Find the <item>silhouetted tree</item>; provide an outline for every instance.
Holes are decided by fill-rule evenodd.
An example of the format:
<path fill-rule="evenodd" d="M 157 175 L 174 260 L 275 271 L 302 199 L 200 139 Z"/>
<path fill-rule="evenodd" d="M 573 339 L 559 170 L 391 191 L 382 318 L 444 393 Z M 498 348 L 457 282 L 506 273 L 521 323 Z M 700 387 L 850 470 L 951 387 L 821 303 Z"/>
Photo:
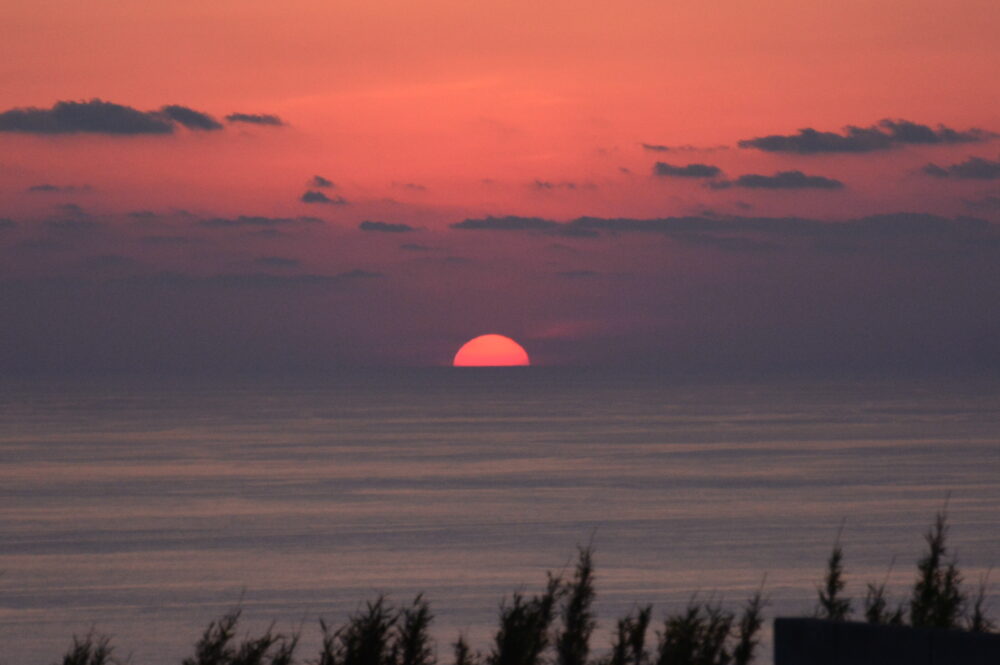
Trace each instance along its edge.
<path fill-rule="evenodd" d="M 819 599 L 817 610 L 817 617 L 836 621 L 843 621 L 851 614 L 851 600 L 841 596 L 845 586 L 843 575 L 843 553 L 838 537 L 827 563 L 827 568 L 823 586 L 817 588 Z"/>
<path fill-rule="evenodd" d="M 464 637 L 460 635 L 453 645 L 454 657 L 454 665 L 478 665 L 480 659 L 476 653 L 472 652 Z"/>
<path fill-rule="evenodd" d="M 262 636 L 255 638 L 248 636 L 237 646 L 234 642 L 237 625 L 242 611 L 236 608 L 219 619 L 211 622 L 195 646 L 195 655 L 184 660 L 183 665 L 291 665 L 296 647 L 299 639 L 297 634 L 289 638 L 273 633 L 273 624 Z"/>
<path fill-rule="evenodd" d="M 657 665 L 729 665 L 731 657 L 726 645 L 734 619 L 733 614 L 723 611 L 719 605 L 699 604 L 691 602 L 684 612 L 670 616 L 665 621 L 663 633 L 659 633 L 659 648 Z"/>
<path fill-rule="evenodd" d="M 968 629 L 972 632 L 990 632 L 995 628 L 995 624 L 986 614 L 985 602 L 988 579 L 988 574 L 983 576 L 978 587 L 977 594 L 972 605 L 972 611 L 969 617 L 968 624 Z"/>
<path fill-rule="evenodd" d="M 500 626 L 496 635 L 494 649 L 490 657 L 490 665 L 538 665 L 542 652 L 550 645 L 549 631 L 554 615 L 555 605 L 561 589 L 561 581 L 550 574 L 546 590 L 542 595 L 527 600 L 519 593 L 513 594 L 511 603 L 502 605 L 500 613 Z"/>
<path fill-rule="evenodd" d="M 737 636 L 737 643 L 733 651 L 733 665 L 747 665 L 753 660 L 754 654 L 759 643 L 758 635 L 763 623 L 763 609 L 766 603 L 762 591 L 757 591 L 748 600 L 744 606 L 739 622 Z"/>
<path fill-rule="evenodd" d="M 398 617 L 386 603 L 384 596 L 379 596 L 375 602 L 368 602 L 365 609 L 350 617 L 346 626 L 338 632 L 340 643 L 341 665 L 393 665 L 392 633 Z"/>
<path fill-rule="evenodd" d="M 237 624 L 242 610 L 235 609 L 222 616 L 219 620 L 212 620 L 195 646 L 195 655 L 184 660 L 182 665 L 225 665 L 231 663 L 236 654 L 236 650 L 231 643 L 235 635 Z"/>
<path fill-rule="evenodd" d="M 110 637 L 106 635 L 99 635 L 92 630 L 82 638 L 73 636 L 73 644 L 69 651 L 63 656 L 62 665 L 110 665 L 119 662 L 112 657 L 113 648 L 110 644 Z"/>
<path fill-rule="evenodd" d="M 394 649 L 395 655 L 394 659 L 395 665 L 434 665 L 436 661 L 433 650 L 433 646 L 429 633 L 429 627 L 433 619 L 428 604 L 420 593 L 414 600 L 411 606 L 402 610 L 397 627 L 396 643 Z"/>
<path fill-rule="evenodd" d="M 958 626 L 965 602 L 961 589 L 961 577 L 954 559 L 946 560 L 947 549 L 946 544 L 947 533 L 946 514 L 940 511 L 936 517 L 934 525 L 925 536 L 928 548 L 927 554 L 918 561 L 918 575 L 914 587 L 910 604 L 910 621 L 914 627 L 923 627 L 954 628 Z"/>
<path fill-rule="evenodd" d="M 652 606 L 648 605 L 637 609 L 634 618 L 631 613 L 625 617 L 618 620 L 612 643 L 612 649 L 606 661 L 611 665 L 647 665 L 649 658 L 645 645 L 645 638 L 651 618 Z"/>
<path fill-rule="evenodd" d="M 588 548 L 579 548 L 579 556 L 572 583 L 568 585 L 566 603 L 562 613 L 563 629 L 556 643 L 558 665 L 585 665 L 589 652 L 589 641 L 596 624 L 591 608 L 595 595 L 593 577 L 592 550 Z"/>

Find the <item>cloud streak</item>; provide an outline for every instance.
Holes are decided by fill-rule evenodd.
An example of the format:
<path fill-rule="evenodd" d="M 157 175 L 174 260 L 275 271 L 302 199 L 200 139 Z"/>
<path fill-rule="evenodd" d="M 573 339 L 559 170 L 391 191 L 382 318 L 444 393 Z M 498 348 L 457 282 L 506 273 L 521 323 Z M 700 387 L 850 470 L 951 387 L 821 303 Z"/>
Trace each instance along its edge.
<path fill-rule="evenodd" d="M 48 135 L 86 133 L 126 136 L 133 135 L 166 135 L 174 133 L 178 126 L 197 131 L 209 131 L 222 129 L 222 125 L 210 115 L 181 105 L 167 105 L 156 111 L 143 111 L 127 106 L 95 98 L 88 101 L 58 101 L 50 108 L 27 107 L 10 109 L 0 113 L 0 131 Z"/>
<path fill-rule="evenodd" d="M 285 126 L 286 124 L 279 116 L 270 114 L 262 114 L 240 113 L 236 112 L 225 116 L 225 120 L 230 123 L 240 123 L 274 127 Z"/>
<path fill-rule="evenodd" d="M 907 120 L 884 119 L 875 125 L 866 127 L 848 126 L 840 133 L 804 128 L 792 135 L 771 135 L 738 141 L 739 148 L 756 149 L 768 152 L 785 152 L 801 154 L 843 153 L 864 153 L 890 149 L 906 145 L 958 144 L 983 142 L 996 137 L 995 133 L 976 128 L 959 131 L 940 124 L 937 129 Z"/>
<path fill-rule="evenodd" d="M 929 163 L 922 169 L 925 174 L 939 178 L 948 178 L 982 180 L 1000 179 L 1000 160 L 995 161 L 977 157 L 970 157 L 966 161 L 944 167 L 939 166 L 933 163 Z"/>
<path fill-rule="evenodd" d="M 348 204 L 348 201 L 343 197 L 338 195 L 331 198 L 326 194 L 320 191 L 312 190 L 308 190 L 300 196 L 300 201 L 304 203 L 311 204 L 342 205 Z"/>
<path fill-rule="evenodd" d="M 657 176 L 664 177 L 701 178 L 711 178 L 721 175 L 722 171 L 718 166 L 696 163 L 688 164 L 684 166 L 676 166 L 663 162 L 656 162 L 653 168 L 653 174 Z"/>
<path fill-rule="evenodd" d="M 309 225 L 324 224 L 323 220 L 313 217 L 304 216 L 289 218 L 254 216 L 239 216 L 235 218 L 210 218 L 197 221 L 197 225 L 207 228 L 225 229 L 230 228 L 246 228 L 269 229 L 298 225 Z"/>
<path fill-rule="evenodd" d="M 752 189 L 820 189 L 835 190 L 844 188 L 844 183 L 838 180 L 816 175 L 808 175 L 798 170 L 777 172 L 773 175 L 749 174 L 742 175 L 734 180 L 709 183 L 709 187 L 715 189 L 723 189 L 731 187 L 738 187 Z"/>
<path fill-rule="evenodd" d="M 480 231 L 535 232 L 545 235 L 574 236 L 590 236 L 632 234 L 653 234 L 665 236 L 691 246 L 708 246 L 729 251 L 772 251 L 794 243 L 803 243 L 815 250 L 860 251 L 873 248 L 916 248 L 933 253 L 949 247 L 973 251 L 977 249 L 1000 249 L 1000 228 L 984 220 L 967 217 L 950 218 L 931 214 L 903 212 L 890 214 L 874 215 L 840 221 L 828 221 L 801 217 L 693 216 L 643 219 L 583 217 L 564 222 L 539 218 L 495 217 L 469 219 L 450 225 L 454 229 Z"/>
<path fill-rule="evenodd" d="M 416 231 L 416 228 L 404 223 L 392 223 L 377 221 L 362 221 L 358 228 L 362 231 L 370 232 L 393 233 L 404 233 Z"/>

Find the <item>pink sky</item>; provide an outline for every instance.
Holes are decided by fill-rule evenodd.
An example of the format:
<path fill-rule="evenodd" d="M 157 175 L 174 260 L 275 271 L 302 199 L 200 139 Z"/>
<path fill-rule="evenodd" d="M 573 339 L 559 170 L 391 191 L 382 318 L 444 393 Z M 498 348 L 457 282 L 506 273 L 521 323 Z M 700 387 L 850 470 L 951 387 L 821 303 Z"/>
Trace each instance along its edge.
<path fill-rule="evenodd" d="M 994 367 L 1000 357 L 996 300 L 1000 190 L 999 106 L 1000 5 L 990 0 L 811 3 L 783 1 L 689 2 L 259 2 L 159 3 L 22 2 L 0 9 L 0 254 L 0 311 L 10 335 L 0 366 L 26 370 L 430 364 L 447 364 L 463 341 L 487 331 L 511 335 L 542 365 L 656 361 L 691 368 L 920 365 L 929 357 L 970 367 Z M 82 105 L 95 98 L 118 105 L 159 131 L 125 130 L 108 105 Z M 803 128 L 836 133 L 834 149 L 803 143 Z M 205 130 L 161 109 L 174 104 L 219 127 Z M 232 113 L 277 116 L 281 126 L 225 120 Z M 781 151 L 740 142 L 773 135 L 787 138 Z M 536 220 L 502 224 L 462 222 L 509 216 Z M 94 126 L 79 119 L 85 107 L 99 116 Z M 572 223 L 580 216 L 616 220 L 612 223 Z M 308 190 L 334 202 L 302 202 Z M 333 184 L 310 186 L 317 174 Z"/>

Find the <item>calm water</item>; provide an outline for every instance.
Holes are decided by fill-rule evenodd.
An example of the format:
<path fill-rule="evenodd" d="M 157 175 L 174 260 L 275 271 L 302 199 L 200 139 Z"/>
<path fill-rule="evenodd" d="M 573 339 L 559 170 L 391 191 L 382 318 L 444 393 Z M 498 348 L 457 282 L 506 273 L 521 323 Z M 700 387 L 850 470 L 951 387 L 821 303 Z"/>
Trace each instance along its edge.
<path fill-rule="evenodd" d="M 922 547 L 922 534 L 950 491 L 951 543 L 970 582 L 1000 562 L 1000 386 L 997 382 L 675 383 L 656 377 L 531 369 L 526 371 L 417 371 L 290 380 L 4 381 L 0 395 L 0 664 L 48 665 L 64 652 L 72 635 L 95 627 L 112 635 L 122 655 L 132 652 L 135 665 L 180 663 L 208 621 L 239 602 L 254 631 L 275 620 L 280 631 L 303 627 L 302 659 L 315 657 L 319 615 L 335 622 L 381 591 L 402 602 L 423 590 L 432 602 L 442 661 L 451 662 L 447 644 L 462 630 L 478 647 L 486 647 L 501 598 L 515 589 L 540 590 L 546 570 L 560 571 L 571 561 L 576 545 L 594 541 L 601 625 L 593 645 L 606 647 L 610 622 L 638 603 L 655 603 L 658 617 L 685 604 L 694 593 L 735 606 L 763 582 L 771 600 L 768 615 L 811 612 L 824 561 L 842 523 L 850 596 L 862 596 L 865 582 L 889 578 L 894 595 L 902 599 Z M 1000 584 L 993 584 L 993 616 L 1000 615 Z"/>

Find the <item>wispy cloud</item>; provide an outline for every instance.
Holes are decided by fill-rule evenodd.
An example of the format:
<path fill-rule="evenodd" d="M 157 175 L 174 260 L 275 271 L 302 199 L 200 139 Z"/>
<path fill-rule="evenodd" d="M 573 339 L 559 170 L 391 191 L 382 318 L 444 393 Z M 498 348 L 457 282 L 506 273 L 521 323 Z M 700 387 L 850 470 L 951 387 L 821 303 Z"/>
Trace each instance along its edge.
<path fill-rule="evenodd" d="M 715 189 L 723 189 L 731 187 L 737 187 L 753 189 L 826 189 L 830 190 L 843 189 L 845 185 L 841 181 L 823 176 L 809 175 L 797 170 L 777 172 L 773 175 L 751 174 L 742 175 L 734 180 L 726 180 L 709 183 L 709 187 Z"/>
<path fill-rule="evenodd" d="M 662 162 L 656 162 L 653 168 L 653 174 L 657 176 L 664 177 L 701 178 L 712 178 L 721 175 L 722 171 L 718 166 L 704 164 L 694 163 L 681 166 L 677 166 Z"/>
<path fill-rule="evenodd" d="M 270 114 L 234 113 L 225 116 L 225 120 L 230 123 L 238 123 L 251 124 L 265 126 L 283 126 L 286 124 L 279 116 Z"/>
<path fill-rule="evenodd" d="M 977 157 L 970 157 L 966 161 L 944 167 L 931 163 L 923 167 L 923 172 L 929 175 L 940 178 L 974 179 L 983 180 L 1000 179 L 1000 162 Z"/>
<path fill-rule="evenodd" d="M 940 124 L 937 129 L 907 120 L 884 119 L 877 124 L 866 127 L 848 126 L 840 133 L 804 128 L 791 135 L 771 135 L 738 141 L 739 147 L 756 149 L 771 152 L 788 152 L 802 154 L 841 153 L 863 153 L 889 149 L 905 145 L 915 145 L 952 144 L 982 142 L 996 137 L 996 133 L 976 128 L 960 131 Z"/>
<path fill-rule="evenodd" d="M 10 109 L 0 113 L 0 131 L 40 134 L 90 133 L 116 135 L 172 134 L 178 125 L 193 130 L 218 130 L 223 126 L 208 114 L 180 105 L 167 105 L 152 111 L 142 111 L 132 107 L 95 98 L 88 101 L 58 101 L 50 108 L 27 107 Z"/>

